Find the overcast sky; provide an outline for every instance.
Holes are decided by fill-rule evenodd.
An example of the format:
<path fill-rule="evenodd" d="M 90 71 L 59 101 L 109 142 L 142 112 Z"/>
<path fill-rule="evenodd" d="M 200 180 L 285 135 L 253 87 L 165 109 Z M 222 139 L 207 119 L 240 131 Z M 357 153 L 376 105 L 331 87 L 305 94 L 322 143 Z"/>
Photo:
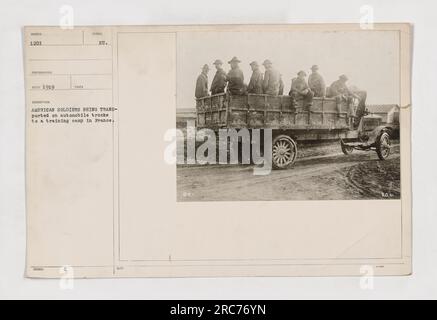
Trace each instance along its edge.
<path fill-rule="evenodd" d="M 285 85 L 284 93 L 288 93 L 291 84 L 291 80 L 299 70 L 305 70 L 309 75 L 311 66 L 315 64 L 319 65 L 321 73 L 327 85 L 338 79 L 339 75 L 344 73 L 350 78 L 348 85 L 354 85 L 368 92 L 368 104 L 399 104 L 399 33 L 394 31 L 363 31 L 329 32 L 307 31 L 267 32 L 248 32 L 184 32 L 178 33 L 177 58 L 177 107 L 182 108 L 193 108 L 195 104 L 194 97 L 195 83 L 203 64 L 209 64 L 211 69 L 208 75 L 210 85 L 216 70 L 212 64 L 217 59 L 224 61 L 224 68 L 227 72 L 229 68 L 227 61 L 236 56 L 242 61 L 240 65 L 247 84 L 251 76 L 250 61 L 257 60 L 260 64 L 266 59 L 270 59 L 273 63 L 275 68 L 282 74 Z"/>

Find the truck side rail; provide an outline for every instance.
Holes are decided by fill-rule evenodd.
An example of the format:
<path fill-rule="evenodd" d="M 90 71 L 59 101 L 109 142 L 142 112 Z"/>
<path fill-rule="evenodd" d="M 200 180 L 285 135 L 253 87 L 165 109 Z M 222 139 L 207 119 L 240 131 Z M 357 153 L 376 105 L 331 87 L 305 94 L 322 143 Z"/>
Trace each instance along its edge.
<path fill-rule="evenodd" d="M 198 127 L 215 129 L 220 128 L 266 128 L 281 129 L 304 130 L 342 130 L 349 129 L 347 118 L 347 106 L 340 103 L 334 98 L 314 98 L 312 106 L 305 107 L 302 100 L 298 100 L 294 102 L 290 96 L 274 96 L 262 94 L 234 95 L 223 93 L 196 99 L 197 123 Z"/>

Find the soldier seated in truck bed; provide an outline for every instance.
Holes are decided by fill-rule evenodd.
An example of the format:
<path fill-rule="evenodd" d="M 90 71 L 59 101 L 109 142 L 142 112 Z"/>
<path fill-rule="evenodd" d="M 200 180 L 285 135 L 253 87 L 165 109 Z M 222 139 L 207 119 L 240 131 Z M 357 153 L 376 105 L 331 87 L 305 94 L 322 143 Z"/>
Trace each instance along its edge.
<path fill-rule="evenodd" d="M 292 81 L 291 88 L 289 94 L 291 96 L 297 101 L 302 100 L 304 101 L 304 107 L 309 107 L 313 104 L 312 103 L 314 95 L 312 91 L 309 87 L 306 81 L 306 74 L 303 70 L 298 73 L 298 77 L 293 79 Z"/>

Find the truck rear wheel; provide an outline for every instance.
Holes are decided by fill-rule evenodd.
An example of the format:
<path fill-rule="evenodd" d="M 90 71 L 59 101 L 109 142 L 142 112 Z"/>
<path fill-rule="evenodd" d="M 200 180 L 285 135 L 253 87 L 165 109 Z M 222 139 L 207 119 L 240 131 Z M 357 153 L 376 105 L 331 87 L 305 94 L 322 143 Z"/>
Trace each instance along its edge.
<path fill-rule="evenodd" d="M 390 150 L 391 146 L 390 136 L 388 132 L 384 131 L 385 132 L 382 132 L 376 144 L 376 151 L 380 160 L 386 160 L 390 154 Z"/>
<path fill-rule="evenodd" d="M 273 140 L 272 149 L 272 164 L 275 169 L 286 169 L 291 167 L 294 163 L 297 157 L 297 145 L 293 139 L 286 135 L 279 135 Z"/>

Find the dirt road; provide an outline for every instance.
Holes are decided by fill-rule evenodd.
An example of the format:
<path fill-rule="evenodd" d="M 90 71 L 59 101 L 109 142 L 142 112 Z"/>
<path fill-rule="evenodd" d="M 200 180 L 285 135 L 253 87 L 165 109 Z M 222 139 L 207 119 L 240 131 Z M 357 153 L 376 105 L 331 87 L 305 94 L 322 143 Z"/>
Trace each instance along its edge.
<path fill-rule="evenodd" d="M 297 160 L 293 168 L 286 170 L 273 170 L 268 176 L 257 176 L 253 174 L 254 165 L 230 165 L 178 166 L 177 174 L 178 201 L 187 201 L 278 200 L 296 200 L 369 199 L 400 199 L 400 166 L 399 145 L 393 145 L 392 153 L 386 161 L 380 161 L 375 152 L 363 152 L 354 150 L 353 154 L 347 156 L 338 152 L 338 144 L 318 149 L 315 153 L 309 149 L 302 149 L 303 156 Z"/>

